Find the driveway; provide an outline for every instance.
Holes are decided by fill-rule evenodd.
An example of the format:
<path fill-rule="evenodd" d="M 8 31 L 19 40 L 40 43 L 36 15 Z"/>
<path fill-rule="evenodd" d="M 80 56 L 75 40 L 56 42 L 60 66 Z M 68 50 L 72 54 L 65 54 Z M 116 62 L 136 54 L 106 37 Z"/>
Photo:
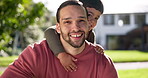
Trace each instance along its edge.
<path fill-rule="evenodd" d="M 148 68 L 148 62 L 130 62 L 128 63 L 115 63 L 115 66 L 117 70 L 123 70 L 134 69 L 147 68 Z M 6 68 L 7 67 L 0 67 L 0 71 L 4 71 Z"/>
<path fill-rule="evenodd" d="M 121 70 L 134 69 L 147 68 L 148 68 L 148 62 L 130 62 L 128 63 L 115 63 L 115 66 L 117 70 Z"/>

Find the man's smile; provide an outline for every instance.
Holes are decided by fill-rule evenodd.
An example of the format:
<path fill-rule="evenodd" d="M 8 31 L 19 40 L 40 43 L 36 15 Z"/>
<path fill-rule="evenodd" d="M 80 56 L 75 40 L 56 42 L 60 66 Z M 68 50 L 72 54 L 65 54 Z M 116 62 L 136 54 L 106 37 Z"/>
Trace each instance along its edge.
<path fill-rule="evenodd" d="M 82 36 L 84 34 L 82 33 L 80 34 L 71 34 L 70 37 L 72 37 L 77 38 Z"/>

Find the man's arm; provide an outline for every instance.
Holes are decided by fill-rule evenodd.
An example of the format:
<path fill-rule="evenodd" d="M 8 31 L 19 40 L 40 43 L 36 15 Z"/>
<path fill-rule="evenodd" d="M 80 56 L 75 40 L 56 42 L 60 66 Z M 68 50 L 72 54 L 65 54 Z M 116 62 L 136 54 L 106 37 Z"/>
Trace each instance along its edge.
<path fill-rule="evenodd" d="M 107 59 L 103 59 L 104 62 L 101 72 L 102 73 L 101 78 L 118 78 L 118 74 L 113 62 L 109 57 L 105 55 L 104 57 Z"/>
<path fill-rule="evenodd" d="M 34 76 L 34 72 L 33 72 L 35 67 L 36 67 L 35 59 L 36 60 L 37 60 L 35 56 L 37 55 L 33 54 L 36 52 L 32 52 L 28 49 L 30 48 L 26 48 L 23 52 L 19 57 L 17 60 L 16 60 L 10 65 L 8 67 L 1 76 L 0 78 L 33 78 Z"/>

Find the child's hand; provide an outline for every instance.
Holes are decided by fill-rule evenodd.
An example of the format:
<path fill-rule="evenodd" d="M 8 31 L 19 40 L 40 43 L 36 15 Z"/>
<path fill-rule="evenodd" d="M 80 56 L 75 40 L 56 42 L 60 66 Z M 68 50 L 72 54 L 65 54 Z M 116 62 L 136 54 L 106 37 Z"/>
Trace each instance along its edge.
<path fill-rule="evenodd" d="M 70 72 L 76 71 L 77 67 L 75 63 L 74 62 L 78 60 L 76 59 L 70 55 L 65 52 L 61 52 L 63 53 L 59 53 L 58 56 L 57 56 L 63 66 L 64 67 L 66 71 L 72 71 Z"/>
<path fill-rule="evenodd" d="M 99 53 L 104 54 L 104 49 L 101 45 L 97 44 L 95 47 L 96 51 Z"/>

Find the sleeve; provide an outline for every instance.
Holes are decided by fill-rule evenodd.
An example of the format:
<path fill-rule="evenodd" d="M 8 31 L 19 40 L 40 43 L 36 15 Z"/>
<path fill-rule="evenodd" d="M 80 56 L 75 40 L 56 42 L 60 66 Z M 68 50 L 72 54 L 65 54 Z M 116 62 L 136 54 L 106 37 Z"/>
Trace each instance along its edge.
<path fill-rule="evenodd" d="M 47 41 L 49 48 L 53 51 L 54 55 L 57 55 L 61 52 L 65 52 L 65 50 L 60 40 L 59 34 L 58 34 L 54 28 L 50 28 L 49 26 L 49 28 L 45 30 L 45 37 Z"/>
<path fill-rule="evenodd" d="M 118 78 L 118 75 L 115 67 L 113 62 L 109 57 L 105 55 L 104 57 L 107 58 L 102 61 L 104 61 L 103 64 L 104 62 L 102 72 L 102 77 L 100 78 Z"/>
<path fill-rule="evenodd" d="M 87 38 L 87 41 L 92 43 L 96 43 L 96 39 L 95 41 L 96 37 L 95 39 L 95 34 L 91 29 L 91 32 L 90 30 Z"/>
<path fill-rule="evenodd" d="M 1 76 L 0 78 L 15 78 L 13 77 L 18 78 L 33 78 L 35 74 L 36 68 L 35 70 L 36 66 L 36 59 L 37 61 L 36 56 L 35 51 L 34 53 L 32 49 L 32 51 L 30 50 L 28 49 L 30 48 L 26 48 L 18 58 L 17 60 L 16 60 L 10 65 L 8 67 Z"/>

